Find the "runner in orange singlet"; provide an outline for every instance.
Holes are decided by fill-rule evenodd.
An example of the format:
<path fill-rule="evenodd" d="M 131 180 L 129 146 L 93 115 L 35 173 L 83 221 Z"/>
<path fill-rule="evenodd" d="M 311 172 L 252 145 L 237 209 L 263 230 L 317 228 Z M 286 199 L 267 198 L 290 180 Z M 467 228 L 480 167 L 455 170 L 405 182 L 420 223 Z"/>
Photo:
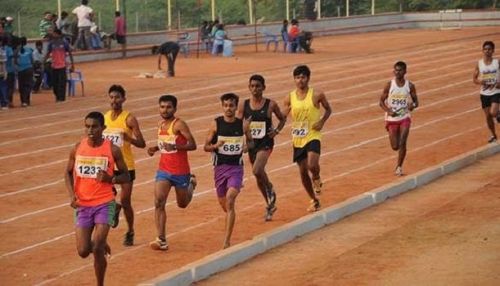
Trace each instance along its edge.
<path fill-rule="evenodd" d="M 102 133 L 105 128 L 103 115 L 98 112 L 91 112 L 85 118 L 86 137 L 76 144 L 70 153 L 65 174 L 65 181 L 70 199 L 70 204 L 75 210 L 77 251 L 82 258 L 86 258 L 92 252 L 94 256 L 94 267 L 98 285 L 104 285 L 104 280 L 107 262 L 105 257 L 106 253 L 110 253 L 110 249 L 107 243 L 107 237 L 110 227 L 114 223 L 115 205 L 113 189 L 113 184 L 127 183 L 130 179 L 129 174 L 120 149 L 108 140 L 102 138 Z M 121 175 L 114 176 L 115 165 Z"/>

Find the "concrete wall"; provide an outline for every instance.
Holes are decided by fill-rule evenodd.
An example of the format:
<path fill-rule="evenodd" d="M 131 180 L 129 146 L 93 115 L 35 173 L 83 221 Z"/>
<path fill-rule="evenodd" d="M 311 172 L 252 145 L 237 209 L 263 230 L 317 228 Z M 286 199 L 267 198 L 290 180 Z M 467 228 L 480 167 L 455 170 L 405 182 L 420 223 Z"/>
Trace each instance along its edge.
<path fill-rule="evenodd" d="M 464 27 L 500 25 L 500 11 L 488 11 L 486 12 L 465 12 L 461 13 L 461 22 L 457 21 L 457 15 L 448 14 L 442 15 L 438 12 L 428 13 L 404 13 L 406 14 L 392 13 L 386 14 L 348 17 L 330 18 L 313 21 L 303 21 L 299 23 L 302 30 L 314 32 L 314 36 L 321 36 L 398 29 L 427 28 L 440 28 L 442 23 L 441 18 L 445 19 L 446 26 L 458 26 L 459 23 Z M 176 42 L 178 33 L 177 31 L 158 31 L 160 32 L 136 33 L 132 33 L 127 36 L 127 42 L 130 49 L 126 56 L 137 56 L 150 54 L 150 46 L 160 44 L 168 40 Z M 234 45 L 241 45 L 254 43 L 254 26 L 239 26 L 235 25 L 226 27 L 228 35 L 234 41 Z M 121 57 L 121 53 L 114 49 L 109 51 L 75 52 L 75 62 L 109 59 Z M 263 43 L 265 40 L 262 33 L 266 31 L 276 35 L 280 35 L 281 23 L 270 23 L 257 26 L 258 38 L 259 43 Z M 196 42 L 198 38 L 198 32 L 195 28 L 182 31 L 190 34 L 191 38 L 191 50 L 196 49 Z"/>

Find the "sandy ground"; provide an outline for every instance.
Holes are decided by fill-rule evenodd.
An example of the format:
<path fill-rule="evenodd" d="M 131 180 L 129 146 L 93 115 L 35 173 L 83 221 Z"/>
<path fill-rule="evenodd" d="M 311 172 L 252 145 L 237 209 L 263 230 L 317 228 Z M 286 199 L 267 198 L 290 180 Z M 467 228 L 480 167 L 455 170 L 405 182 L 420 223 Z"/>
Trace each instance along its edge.
<path fill-rule="evenodd" d="M 195 284 L 200 286 L 221 285 L 307 285 L 500 285 L 500 153 L 439 180 L 364 211 L 259 256 L 230 270 Z"/>

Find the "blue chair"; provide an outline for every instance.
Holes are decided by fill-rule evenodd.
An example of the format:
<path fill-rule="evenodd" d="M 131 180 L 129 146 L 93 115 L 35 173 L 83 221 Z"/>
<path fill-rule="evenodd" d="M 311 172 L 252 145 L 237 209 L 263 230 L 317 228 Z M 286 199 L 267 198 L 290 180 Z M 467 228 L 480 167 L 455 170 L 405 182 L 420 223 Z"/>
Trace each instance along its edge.
<path fill-rule="evenodd" d="M 264 31 L 263 33 L 265 37 L 266 49 L 266 51 L 269 51 L 269 45 L 272 43 L 274 43 L 274 52 L 278 51 L 277 50 L 278 45 L 279 41 L 278 36 L 272 34 L 267 31 Z"/>
<path fill-rule="evenodd" d="M 84 84 L 82 72 L 78 70 L 73 71 L 67 70 L 67 78 L 68 92 L 68 96 L 75 96 L 75 87 L 78 82 L 81 84 L 82 96 L 84 96 Z"/>

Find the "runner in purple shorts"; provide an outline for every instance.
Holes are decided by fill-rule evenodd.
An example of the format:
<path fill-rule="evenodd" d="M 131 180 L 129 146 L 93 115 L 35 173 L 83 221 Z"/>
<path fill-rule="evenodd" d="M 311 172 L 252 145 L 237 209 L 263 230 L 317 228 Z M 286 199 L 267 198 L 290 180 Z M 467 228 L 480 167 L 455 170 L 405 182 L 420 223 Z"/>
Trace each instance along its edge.
<path fill-rule="evenodd" d="M 216 118 L 212 123 L 205 141 L 204 150 L 207 152 L 212 152 L 212 156 L 214 168 L 214 178 L 218 200 L 226 215 L 225 240 L 224 238 L 223 248 L 229 247 L 236 216 L 235 211 L 235 200 L 239 193 L 242 186 L 243 176 L 243 161 L 242 154 L 249 148 L 253 148 L 253 142 L 250 131 L 248 121 L 236 118 L 236 111 L 238 104 L 239 97 L 232 93 L 226 93 L 220 98 L 224 114 Z M 246 137 L 246 146 L 245 143 L 244 137 Z"/>
<path fill-rule="evenodd" d="M 85 126 L 86 136 L 72 148 L 67 165 L 65 175 L 65 181 L 70 200 L 70 206 L 75 209 L 76 227 L 75 234 L 78 254 L 85 259 L 91 252 L 94 256 L 94 268 L 97 281 L 97 285 L 104 285 L 104 279 L 107 266 L 106 254 L 110 254 L 110 248 L 106 241 L 110 227 L 114 224 L 115 210 L 115 195 L 113 191 L 113 184 L 121 184 L 130 182 L 129 173 L 120 148 L 102 136 L 103 131 L 106 127 L 104 116 L 99 112 L 91 112 L 85 118 Z M 114 167 L 119 171 L 118 175 L 114 174 Z"/>

